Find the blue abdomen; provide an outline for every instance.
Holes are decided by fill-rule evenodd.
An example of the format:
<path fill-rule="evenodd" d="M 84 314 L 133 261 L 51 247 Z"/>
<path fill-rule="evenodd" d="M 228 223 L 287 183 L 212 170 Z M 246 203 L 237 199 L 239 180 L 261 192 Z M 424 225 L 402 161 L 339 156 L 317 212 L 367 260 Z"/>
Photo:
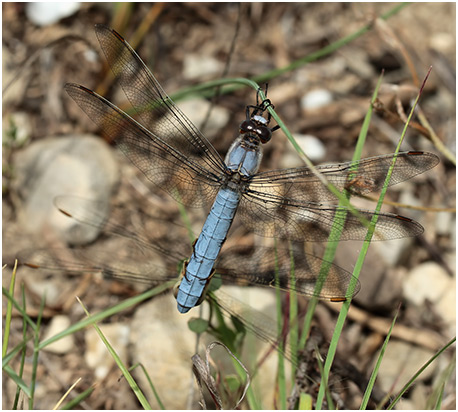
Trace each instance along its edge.
<path fill-rule="evenodd" d="M 232 223 L 240 198 L 240 194 L 228 188 L 221 188 L 217 195 L 211 210 L 203 227 L 201 233 L 194 246 L 194 250 L 187 266 L 185 275 L 181 281 L 176 299 L 177 299 L 178 310 L 182 313 L 186 313 L 197 304 L 201 296 L 211 274 L 216 259 L 226 238 L 227 233 Z"/>

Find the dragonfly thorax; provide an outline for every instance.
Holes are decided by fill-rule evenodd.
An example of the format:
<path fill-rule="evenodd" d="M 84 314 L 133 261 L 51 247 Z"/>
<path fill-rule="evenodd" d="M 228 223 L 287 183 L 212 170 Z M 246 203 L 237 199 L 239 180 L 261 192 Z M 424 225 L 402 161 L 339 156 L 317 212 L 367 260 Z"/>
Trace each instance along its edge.
<path fill-rule="evenodd" d="M 237 172 L 244 177 L 251 177 L 258 171 L 262 156 L 262 151 L 259 138 L 251 133 L 240 134 L 240 135 L 232 144 L 226 156 L 225 162 L 228 169 L 233 173 Z"/>

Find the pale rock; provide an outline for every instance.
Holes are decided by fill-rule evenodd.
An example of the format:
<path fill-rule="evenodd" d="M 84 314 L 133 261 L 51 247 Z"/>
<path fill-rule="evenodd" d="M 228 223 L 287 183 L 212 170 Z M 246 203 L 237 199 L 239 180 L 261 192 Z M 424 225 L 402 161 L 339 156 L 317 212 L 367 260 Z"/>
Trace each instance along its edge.
<path fill-rule="evenodd" d="M 405 298 L 416 305 L 422 305 L 427 300 L 430 302 L 436 303 L 445 293 L 451 286 L 451 279 L 443 268 L 435 262 L 425 262 L 414 268 L 407 276 L 404 282 L 403 293 Z"/>
<path fill-rule="evenodd" d="M 130 340 L 132 351 L 133 361 L 142 363 L 149 375 L 166 409 L 186 409 L 190 386 L 193 379 L 191 357 L 195 354 L 196 339 L 195 334 L 189 330 L 187 323 L 192 318 L 196 316 L 192 310 L 185 314 L 180 314 L 177 309 L 176 302 L 170 294 L 157 297 L 140 307 L 136 312 L 131 325 L 132 329 Z M 141 386 L 145 388 L 149 387 L 145 374 L 134 372 Z M 146 391 L 149 401 L 154 409 L 159 407 L 154 396 L 150 391 Z M 195 402 L 193 407 L 198 407 Z"/>
<path fill-rule="evenodd" d="M 43 338 L 43 342 L 44 341 L 54 336 L 68 328 L 71 324 L 70 320 L 67 316 L 61 315 L 55 315 L 52 319 L 49 325 Z M 44 350 L 59 354 L 67 353 L 74 348 L 74 335 L 70 334 L 52 343 L 44 348 Z"/>
<path fill-rule="evenodd" d="M 187 54 L 184 59 L 183 66 L 184 64 L 183 72 L 183 76 L 185 79 L 192 80 L 216 76 L 221 74 L 224 66 L 221 62 L 214 58 L 210 56 L 199 55 L 193 54 Z"/>
<path fill-rule="evenodd" d="M 325 158 L 326 152 L 326 148 L 322 142 L 315 136 L 307 134 L 293 134 L 293 136 L 300 147 L 311 161 L 315 163 L 320 163 Z M 288 144 L 287 146 L 287 150 L 281 160 L 280 167 L 284 168 L 299 167 L 304 166 L 304 161 L 299 156 L 297 152 L 292 145 Z"/>
<path fill-rule="evenodd" d="M 88 366 L 94 369 L 95 376 L 100 380 L 105 378 L 115 363 L 115 361 L 100 337 L 94 328 L 89 328 L 85 334 L 85 341 L 86 345 L 85 360 Z M 116 352 L 124 364 L 128 364 L 127 347 L 129 341 L 130 327 L 124 324 L 118 323 L 111 324 L 98 325 L 102 332 Z"/>
<path fill-rule="evenodd" d="M 53 24 L 66 17 L 70 16 L 80 9 L 80 2 L 32 2 L 30 3 L 26 3 L 26 9 L 25 9 L 27 18 L 33 23 L 39 26 L 44 26 Z"/>
<path fill-rule="evenodd" d="M 431 48 L 440 52 L 446 55 L 454 52 L 456 47 L 455 37 L 451 33 L 445 32 L 440 32 L 436 33 L 432 33 L 429 39 L 429 44 Z"/>
<path fill-rule="evenodd" d="M 200 128 L 205 119 L 211 104 L 209 101 L 199 98 L 187 100 L 179 102 L 178 106 L 181 109 L 197 128 Z M 227 109 L 219 106 L 214 106 L 212 109 L 204 130 L 202 131 L 205 136 L 215 136 L 221 129 L 227 125 L 230 115 Z"/>
<path fill-rule="evenodd" d="M 434 352 L 415 345 L 392 339 L 391 339 L 387 346 L 377 377 L 377 382 L 383 391 L 391 393 L 398 393 L 402 388 L 412 377 L 434 354 Z M 418 382 L 424 381 L 430 378 L 434 373 L 436 367 L 433 362 L 418 378 Z M 378 352 L 374 358 L 374 365 L 379 355 Z"/>
<path fill-rule="evenodd" d="M 191 358 L 196 352 L 196 335 L 190 331 L 187 324 L 190 319 L 196 317 L 200 308 L 195 308 L 186 314 L 181 314 L 177 311 L 176 302 L 171 295 L 163 295 L 144 305 L 136 312 L 132 325 L 132 332 L 130 337 L 134 362 L 141 362 L 149 373 L 154 385 L 167 409 L 184 409 L 187 405 L 191 385 L 195 385 L 192 375 L 192 365 Z M 235 305 L 243 310 L 249 307 L 254 307 L 261 311 L 261 315 L 247 315 L 251 318 L 264 323 L 264 327 L 269 329 L 269 334 L 273 333 L 276 338 L 276 324 L 274 320 L 275 310 L 275 297 L 271 290 L 259 288 L 227 287 L 222 288 L 230 297 L 235 296 L 247 304 L 240 306 L 236 300 Z M 275 382 L 277 360 L 274 352 L 266 361 L 255 377 L 253 384 L 257 390 L 265 389 L 258 399 L 265 399 L 264 404 L 272 400 L 272 394 L 271 389 Z M 255 350 L 259 357 L 264 355 L 269 345 L 251 336 L 243 347 Z M 198 353 L 204 359 L 206 345 L 216 340 L 213 336 L 205 334 L 200 337 Z M 219 350 L 219 354 L 225 358 L 218 358 L 222 365 L 230 361 L 225 351 Z M 143 374 L 139 373 L 135 375 L 143 387 L 147 387 L 147 383 Z M 198 394 L 196 386 L 194 390 L 193 407 L 197 407 Z M 153 407 L 158 406 L 152 393 L 147 395 Z M 204 319 L 208 310 L 207 305 L 203 303 Z M 268 321 L 263 314 L 271 315 Z M 225 302 L 233 300 L 225 296 Z"/>
<path fill-rule="evenodd" d="M 374 249 L 385 264 L 385 265 L 393 267 L 398 265 L 406 256 L 409 252 L 411 248 L 414 241 L 410 238 L 406 237 L 407 238 L 395 239 L 387 241 L 376 241 L 371 243 L 371 248 Z"/>
<path fill-rule="evenodd" d="M 21 224 L 30 233 L 41 234 L 44 228 L 52 227 L 66 242 L 74 244 L 83 244 L 91 242 L 98 236 L 99 230 L 94 227 L 79 224 L 58 211 L 53 203 L 55 196 L 66 195 L 77 196 L 103 203 L 108 205 L 111 194 L 119 179 L 118 165 L 113 152 L 101 139 L 85 135 L 84 136 L 49 138 L 34 142 L 23 150 L 17 152 L 14 158 L 14 165 L 16 172 L 15 187 L 22 201 L 21 208 L 18 213 Z M 108 206 L 106 211 L 99 211 L 108 213 Z"/>
<path fill-rule="evenodd" d="M 329 104 L 333 101 L 333 97 L 331 92 L 325 89 L 317 89 L 307 93 L 307 94 L 302 97 L 301 101 L 301 105 L 302 109 L 309 110 L 313 110 L 321 108 Z"/>
<path fill-rule="evenodd" d="M 438 213 L 436 214 L 435 225 L 435 229 L 437 234 L 445 236 L 450 235 L 455 224 L 452 213 Z"/>
<path fill-rule="evenodd" d="M 435 305 L 438 313 L 446 323 L 451 335 L 456 335 L 456 280 L 454 277 L 453 279 L 449 279 L 448 286 L 445 291 L 440 297 L 437 301 Z"/>

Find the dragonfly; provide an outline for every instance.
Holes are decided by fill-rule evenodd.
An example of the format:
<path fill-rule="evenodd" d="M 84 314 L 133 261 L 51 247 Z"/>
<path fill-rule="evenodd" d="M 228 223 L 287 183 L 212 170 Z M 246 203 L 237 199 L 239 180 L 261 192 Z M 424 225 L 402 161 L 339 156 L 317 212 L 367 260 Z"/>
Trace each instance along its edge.
<path fill-rule="evenodd" d="M 18 260 L 20 264 L 35 269 L 42 269 L 69 273 L 78 276 L 84 273 L 100 273 L 106 278 L 154 286 L 177 280 L 177 274 L 189 255 L 190 244 L 169 246 L 175 241 L 167 238 L 168 246 L 152 241 L 145 232 L 141 233 L 137 226 L 142 226 L 143 221 L 130 228 L 120 222 L 121 216 L 135 216 L 154 221 L 155 225 L 165 224 L 160 217 L 151 215 L 143 216 L 139 210 L 126 210 L 122 207 L 114 208 L 108 217 L 104 212 L 108 206 L 105 202 L 66 195 L 54 198 L 54 204 L 63 214 L 79 224 L 96 228 L 107 238 L 117 237 L 124 242 L 117 243 L 118 248 L 116 252 L 105 250 L 105 245 L 101 248 L 93 247 L 89 248 L 83 247 L 68 249 L 49 248 L 24 250 L 19 253 Z M 334 301 L 338 295 L 340 301 L 357 294 L 361 287 L 360 282 L 349 272 L 335 264 L 326 262 L 316 256 L 305 253 L 297 248 L 286 249 L 263 247 L 235 246 L 222 251 L 215 265 L 215 270 L 209 290 L 204 296 L 211 306 L 216 305 L 224 315 L 241 323 L 244 329 L 254 334 L 260 339 L 268 343 L 297 367 L 297 361 L 288 346 L 284 347 L 279 345 L 282 337 L 275 328 L 276 322 L 264 313 L 256 310 L 223 291 L 219 286 L 224 285 L 273 287 L 290 292 L 294 291 L 307 296 L 314 296 L 317 278 L 324 264 L 327 263 L 327 275 L 324 279 L 319 298 Z M 175 223 L 174 231 L 183 234 L 184 230 L 180 232 L 180 225 Z M 351 285 L 353 293 L 346 292 Z M 112 259 L 115 252 L 117 259 Z"/>
<path fill-rule="evenodd" d="M 138 121 L 95 92 L 81 85 L 69 83 L 64 86 L 68 94 L 150 181 L 187 207 L 212 205 L 201 232 L 194 245 L 191 257 L 186 263 L 176 297 L 179 312 L 186 313 L 201 301 L 205 289 L 214 273 L 214 266 L 236 213 L 248 229 L 259 235 L 301 241 L 363 240 L 367 230 L 360 218 L 371 220 L 375 213 L 367 210 L 358 210 L 359 217 L 347 212 L 341 223 L 334 223 L 336 213 L 349 211 L 346 207 L 336 205 L 337 199 L 321 182 L 310 168 L 302 167 L 258 172 L 262 156 L 262 146 L 268 143 L 278 126 L 270 127 L 271 115 L 266 113 L 271 104 L 268 99 L 246 107 L 246 117 L 240 124 L 238 134 L 224 160 L 208 140 L 173 102 L 135 51 L 119 33 L 103 25 L 96 25 L 95 30 L 98 40 L 112 70 L 138 117 Z M 365 194 L 382 188 L 388 170 L 394 155 L 389 154 L 351 162 L 316 167 L 341 192 L 345 189 L 354 194 Z M 406 180 L 435 166 L 440 161 L 435 154 L 419 151 L 410 151 L 397 154 L 390 185 Z M 424 227 L 411 219 L 392 213 L 377 213 L 376 239 L 393 239 L 420 235 Z M 330 236 L 332 224 L 341 226 L 340 238 Z M 346 296 L 339 292 L 335 300 Z M 321 297 L 321 292 L 316 292 L 317 297 Z"/>

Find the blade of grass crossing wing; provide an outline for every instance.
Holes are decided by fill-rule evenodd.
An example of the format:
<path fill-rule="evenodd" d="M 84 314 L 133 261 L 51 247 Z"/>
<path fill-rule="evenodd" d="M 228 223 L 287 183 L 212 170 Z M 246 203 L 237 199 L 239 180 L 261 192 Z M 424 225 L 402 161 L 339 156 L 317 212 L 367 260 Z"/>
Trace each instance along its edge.
<path fill-rule="evenodd" d="M 136 382 L 133 378 L 128 369 L 124 364 L 114 349 L 105 337 L 99 327 L 94 323 L 93 326 L 99 336 L 105 345 L 123 374 L 133 391 L 139 401 L 145 409 L 152 409 L 145 396 L 138 386 Z M 83 309 L 89 318 L 90 315 L 83 303 L 77 298 Z"/>
<path fill-rule="evenodd" d="M 298 315 L 298 302 L 296 289 L 295 266 L 293 253 L 292 248 L 290 242 L 290 269 L 291 289 L 289 295 L 290 300 L 289 321 L 289 339 L 291 351 L 291 354 L 293 358 L 292 367 L 292 381 L 294 381 L 296 370 L 295 366 L 298 362 L 297 363 L 298 355 L 299 332 Z"/>
<path fill-rule="evenodd" d="M 367 407 L 378 373 L 385 351 L 391 336 L 392 331 L 398 316 L 400 308 L 400 305 L 396 312 L 391 325 L 381 349 L 380 353 L 378 357 L 370 378 L 360 406 L 360 410 L 365 410 Z"/>
<path fill-rule="evenodd" d="M 369 127 L 373 109 L 373 104 L 376 100 L 383 76 L 380 76 L 372 97 L 370 106 L 365 116 L 358 139 L 353 157 L 354 162 L 358 161 L 361 157 L 363 147 L 365 142 Z M 338 244 L 338 242 L 328 242 L 323 257 L 323 264 L 320 271 L 320 276 L 321 282 L 318 282 L 315 288 L 315 292 L 319 293 L 326 279 L 330 266 L 330 262 L 333 262 Z M 312 321 L 315 309 L 318 301 L 315 297 L 309 301 L 309 303 L 304 321 L 304 325 L 299 345 L 299 349 L 303 349 L 310 331 Z M 347 211 L 337 212 L 332 225 L 330 236 L 334 239 L 340 238 L 343 225 Z M 345 191 L 344 195 L 348 201 L 350 194 Z M 349 290 L 347 294 L 352 294 L 356 285 L 349 285 L 353 286 L 353 290 Z M 339 206 L 344 206 L 343 204 L 339 202 Z"/>
<path fill-rule="evenodd" d="M 374 232 L 377 219 L 377 214 L 380 212 L 383 201 L 392 173 L 396 160 L 397 154 L 399 153 L 401 145 L 421 94 L 431 69 L 430 69 L 425 78 L 414 103 L 410 112 L 394 154 L 392 163 L 388 171 L 379 199 L 364 242 L 354 269 L 353 276 L 358 278 L 360 273 Z M 337 320 L 332 339 L 329 347 L 324 369 L 326 374 L 330 374 L 329 373 L 335 354 L 339 338 L 344 325 L 351 301 L 351 299 L 347 299 L 343 304 Z M 316 408 L 320 409 L 322 405 L 324 394 L 324 389 L 321 384 L 317 398 Z"/>

